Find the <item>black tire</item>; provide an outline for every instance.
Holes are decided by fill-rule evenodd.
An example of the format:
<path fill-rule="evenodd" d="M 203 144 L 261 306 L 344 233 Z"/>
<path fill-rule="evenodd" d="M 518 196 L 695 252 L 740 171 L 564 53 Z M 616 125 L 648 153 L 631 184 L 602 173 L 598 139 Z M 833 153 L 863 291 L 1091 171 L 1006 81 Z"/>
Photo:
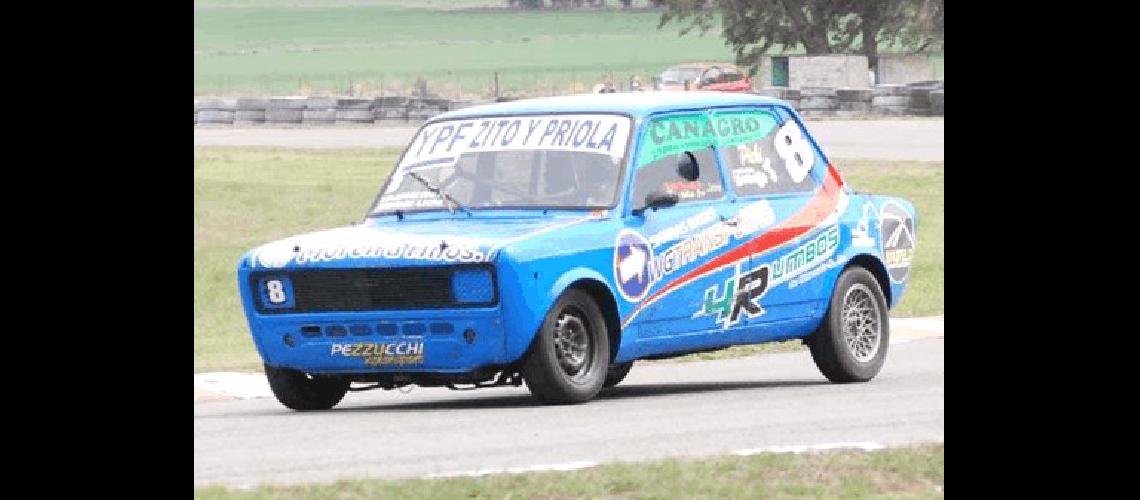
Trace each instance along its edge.
<path fill-rule="evenodd" d="M 601 390 L 608 371 L 610 356 L 609 340 L 605 320 L 599 307 L 587 293 L 578 289 L 570 289 L 563 294 L 549 310 L 528 352 L 525 356 L 520 370 L 529 390 L 536 399 L 546 404 L 574 404 L 589 401 Z M 572 344 L 578 347 L 574 350 L 563 348 Z M 574 365 L 573 359 L 580 359 L 580 364 Z"/>
<path fill-rule="evenodd" d="M 876 278 L 865 268 L 856 266 L 845 269 L 838 279 L 830 300 L 827 313 L 820 327 L 809 339 L 810 352 L 815 363 L 825 377 L 835 383 L 865 382 L 877 375 L 883 365 L 889 346 L 889 313 L 884 295 Z M 873 350 L 868 340 L 858 347 L 861 356 L 856 355 L 856 347 L 849 347 L 844 328 L 843 311 L 845 300 L 864 303 L 867 307 L 862 325 L 871 330 L 871 324 L 865 321 L 871 318 L 877 321 L 879 336 Z M 860 301 L 860 295 L 869 299 Z"/>
<path fill-rule="evenodd" d="M 328 377 L 310 377 L 306 374 L 296 370 L 281 368 L 277 368 L 266 365 L 265 370 L 271 389 L 278 401 L 288 408 L 299 411 L 329 410 L 342 400 L 348 389 L 350 383 L 343 379 Z"/>
<path fill-rule="evenodd" d="M 611 388 L 623 381 L 630 371 L 633 365 L 632 361 L 624 363 L 610 365 L 603 385 L 604 388 Z"/>

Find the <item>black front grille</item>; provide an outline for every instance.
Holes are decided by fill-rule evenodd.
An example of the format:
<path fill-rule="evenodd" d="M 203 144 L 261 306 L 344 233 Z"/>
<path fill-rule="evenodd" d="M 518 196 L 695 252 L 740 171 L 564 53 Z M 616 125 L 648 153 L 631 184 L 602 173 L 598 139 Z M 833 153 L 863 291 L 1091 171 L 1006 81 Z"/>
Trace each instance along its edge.
<path fill-rule="evenodd" d="M 452 273 L 460 269 L 469 269 L 476 266 L 450 266 L 444 267 L 370 269 L 320 269 L 271 272 L 256 272 L 250 276 L 258 311 L 264 313 L 289 313 L 363 311 L 483 306 L 491 305 L 497 302 L 497 295 L 490 304 L 460 304 L 454 300 L 451 284 Z M 266 308 L 261 294 L 257 292 L 258 282 L 262 277 L 285 276 L 291 281 L 295 303 L 291 308 Z"/>

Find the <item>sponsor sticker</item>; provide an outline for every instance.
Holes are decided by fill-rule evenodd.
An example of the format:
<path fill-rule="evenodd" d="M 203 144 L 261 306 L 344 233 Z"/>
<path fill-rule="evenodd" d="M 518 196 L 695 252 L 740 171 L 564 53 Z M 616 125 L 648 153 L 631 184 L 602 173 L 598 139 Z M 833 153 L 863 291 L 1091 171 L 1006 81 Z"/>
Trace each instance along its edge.
<path fill-rule="evenodd" d="M 338 237 L 333 235 L 318 239 L 301 239 L 287 240 L 262 246 L 254 251 L 252 264 L 266 268 L 280 268 L 292 263 L 298 265 L 341 260 L 362 259 L 400 259 L 479 263 L 486 261 L 486 253 L 479 247 L 454 237 L 447 237 L 447 245 L 441 245 L 442 239 L 436 238 L 412 239 L 406 236 L 393 238 L 389 235 L 374 235 L 366 239 L 342 234 Z"/>
<path fill-rule="evenodd" d="M 723 291 L 718 284 L 706 289 L 701 308 L 692 316 L 694 319 L 707 316 L 715 316 L 714 322 L 726 329 L 738 323 L 744 315 L 749 318 L 759 317 L 766 311 L 759 305 L 759 299 L 769 290 L 771 268 L 767 264 L 746 272 L 741 270 L 741 264 L 737 263 L 736 272 L 724 282 Z"/>
<path fill-rule="evenodd" d="M 863 211 L 862 216 L 857 226 L 852 231 L 852 246 L 865 248 L 874 246 L 874 241 L 870 233 L 870 221 L 874 208 L 872 203 L 866 202 L 863 206 Z"/>
<path fill-rule="evenodd" d="M 394 193 L 407 176 L 401 175 L 402 171 L 452 164 L 463 153 L 488 151 L 554 150 L 604 154 L 613 158 L 623 157 L 630 132 L 631 120 L 625 116 L 602 114 L 561 114 L 559 115 L 502 117 L 444 121 L 425 126 L 413 140 L 398 167 L 397 174 L 386 193 Z"/>
<path fill-rule="evenodd" d="M 651 280 L 648 270 L 649 263 L 653 258 L 653 251 L 648 241 L 639 233 L 629 230 L 621 230 L 618 235 L 615 243 L 614 258 L 614 275 L 620 294 L 627 300 L 633 302 L 641 300 L 647 293 L 651 284 Z"/>
<path fill-rule="evenodd" d="M 691 318 L 715 317 L 714 322 L 724 328 L 728 328 L 740 322 L 743 317 L 752 318 L 762 316 L 765 312 L 759 301 L 769 289 L 788 281 L 789 288 L 793 288 L 822 273 L 828 266 L 822 266 L 836 251 L 839 245 L 839 226 L 832 225 L 772 262 L 763 264 L 754 269 L 744 270 L 740 261 L 736 265 L 736 272 L 721 285 L 715 285 L 706 289 L 701 307 Z M 837 261 L 832 259 L 832 266 L 837 265 Z"/>
<path fill-rule="evenodd" d="M 347 357 L 362 358 L 367 366 L 400 365 L 419 364 L 424 362 L 424 341 L 401 341 L 399 342 L 377 343 L 335 343 L 331 345 L 330 355 Z"/>
<path fill-rule="evenodd" d="M 703 260 L 711 254 L 727 246 L 733 238 L 742 240 L 774 223 L 775 215 L 773 210 L 765 199 L 743 207 L 732 220 L 718 221 L 715 211 L 711 209 L 700 212 L 685 220 L 663 230 L 647 240 L 638 233 L 628 230 L 619 233 L 615 246 L 615 264 L 614 277 L 622 296 L 632 302 L 640 301 L 652 286 L 686 266 Z M 653 251 L 654 247 L 676 238 L 684 238 L 659 252 Z"/>
<path fill-rule="evenodd" d="M 823 263 L 836 252 L 839 245 L 839 229 L 838 225 L 832 225 L 823 230 L 820 234 L 810 239 L 771 263 L 773 285 L 779 284 L 789 280 Z"/>
<path fill-rule="evenodd" d="M 736 112 L 729 114 L 719 114 L 710 119 L 706 114 L 690 114 L 670 116 L 654 120 L 648 127 L 647 136 L 638 159 L 638 165 L 649 164 L 667 156 L 687 151 L 699 150 L 714 144 L 724 147 L 734 146 L 758 140 L 768 135 L 777 125 L 775 117 L 768 113 L 760 112 Z"/>
<path fill-rule="evenodd" d="M 885 202 L 880 209 L 880 231 L 884 259 L 892 282 L 901 283 L 908 278 L 916 242 L 913 218 L 902 206 L 894 202 Z"/>

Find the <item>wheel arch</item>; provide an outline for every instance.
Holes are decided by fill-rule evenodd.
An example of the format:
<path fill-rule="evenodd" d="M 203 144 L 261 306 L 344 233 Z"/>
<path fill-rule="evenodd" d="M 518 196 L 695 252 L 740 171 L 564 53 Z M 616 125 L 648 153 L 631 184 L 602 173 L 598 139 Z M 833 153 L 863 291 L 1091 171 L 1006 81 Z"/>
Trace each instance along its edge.
<path fill-rule="evenodd" d="M 603 282 L 589 278 L 580 278 L 570 284 L 566 289 L 580 289 L 588 293 L 601 310 L 606 324 L 610 347 L 610 362 L 615 359 L 620 346 L 621 336 L 621 322 L 616 299 L 607 285 Z"/>
<path fill-rule="evenodd" d="M 889 307 L 894 307 L 894 301 L 891 290 L 891 282 L 885 265 L 876 256 L 869 254 L 859 254 L 850 259 L 844 268 L 844 270 L 851 267 L 862 267 L 868 270 L 876 279 Z"/>
<path fill-rule="evenodd" d="M 564 272 L 547 290 L 546 294 L 539 304 L 532 304 L 533 310 L 528 316 L 533 316 L 527 321 L 517 326 L 513 335 L 508 335 L 507 359 L 518 360 L 531 348 L 548 311 L 566 291 L 572 288 L 581 289 L 591 297 L 601 310 L 606 323 L 611 349 L 611 362 L 615 357 L 621 341 L 621 321 L 615 294 L 603 276 L 596 271 L 588 268 L 576 268 Z"/>

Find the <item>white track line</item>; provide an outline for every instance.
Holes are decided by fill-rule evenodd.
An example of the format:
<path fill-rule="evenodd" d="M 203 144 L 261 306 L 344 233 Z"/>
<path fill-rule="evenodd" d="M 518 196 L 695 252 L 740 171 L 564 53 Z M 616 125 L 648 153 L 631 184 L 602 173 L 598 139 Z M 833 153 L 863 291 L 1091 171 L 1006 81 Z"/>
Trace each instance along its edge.
<path fill-rule="evenodd" d="M 262 398 L 273 397 L 266 376 L 260 372 L 253 373 L 231 372 L 211 372 L 195 374 L 195 389 L 200 389 L 231 398 L 242 399 Z"/>
<path fill-rule="evenodd" d="M 489 469 L 484 469 L 472 471 L 464 471 L 428 474 L 424 477 L 429 479 L 463 477 L 478 477 L 495 474 L 518 474 L 532 472 L 559 471 L 570 471 L 590 468 L 599 465 L 598 462 L 590 461 L 579 461 L 570 463 L 541 465 L 507 468 Z"/>
<path fill-rule="evenodd" d="M 812 452 L 843 449 L 858 449 L 864 451 L 875 451 L 885 449 L 884 445 L 874 442 L 840 442 L 838 443 L 827 443 L 812 445 L 802 445 L 774 446 L 736 450 L 732 452 L 733 455 L 744 456 L 754 455 L 764 453 L 791 453 L 798 454 Z"/>
<path fill-rule="evenodd" d="M 504 468 L 493 468 L 468 471 L 462 471 L 428 474 L 422 477 L 429 479 L 434 479 L 464 477 L 480 477 L 498 474 L 519 474 L 533 472 L 540 472 L 557 471 L 564 472 L 591 468 L 600 465 L 597 461 L 578 461 L 561 464 L 554 464 Z M 839 442 L 808 445 L 773 446 L 735 450 L 730 454 L 740 456 L 748 456 L 766 453 L 791 453 L 798 454 L 834 450 L 854 449 L 869 452 L 885 449 L 885 445 L 875 442 Z"/>

